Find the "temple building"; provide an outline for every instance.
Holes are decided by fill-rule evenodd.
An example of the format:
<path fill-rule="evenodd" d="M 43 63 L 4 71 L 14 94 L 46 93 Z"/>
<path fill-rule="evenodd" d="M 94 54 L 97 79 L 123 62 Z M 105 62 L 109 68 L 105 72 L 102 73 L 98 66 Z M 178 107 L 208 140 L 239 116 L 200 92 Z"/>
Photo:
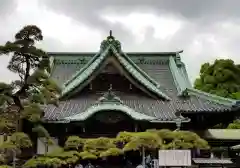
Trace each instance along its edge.
<path fill-rule="evenodd" d="M 54 106 L 46 106 L 44 119 L 46 123 L 45 126 L 53 137 L 58 139 L 59 144 L 63 144 L 67 136 L 72 135 L 77 135 L 81 137 L 97 137 L 101 136 L 112 137 L 121 131 L 144 131 L 148 129 L 176 129 L 191 130 L 196 132 L 210 140 L 219 139 L 217 136 L 225 136 L 208 129 L 219 123 L 227 123 L 233 120 L 236 116 L 239 108 L 237 101 L 210 94 L 194 89 L 191 84 L 184 64 L 181 60 L 180 54 L 184 51 L 164 52 L 135 52 L 127 53 L 123 50 L 120 42 L 111 34 L 101 43 L 99 52 L 93 53 L 68 53 L 62 52 L 48 53 L 52 58 L 52 71 L 51 76 L 63 88 L 62 93 L 58 107 Z M 233 145 L 239 143 L 239 138 L 235 139 Z M 234 141 L 230 137 L 229 142 L 225 137 L 226 143 Z"/>

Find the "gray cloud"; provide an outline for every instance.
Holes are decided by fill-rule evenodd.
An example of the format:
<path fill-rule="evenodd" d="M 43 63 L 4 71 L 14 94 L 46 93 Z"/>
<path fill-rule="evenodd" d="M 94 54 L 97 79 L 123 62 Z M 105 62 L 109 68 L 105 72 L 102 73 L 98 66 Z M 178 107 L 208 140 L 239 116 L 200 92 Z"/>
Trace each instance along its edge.
<path fill-rule="evenodd" d="M 191 79 L 194 80 L 202 63 L 208 61 L 218 58 L 218 56 L 228 57 L 240 61 L 237 56 L 240 50 L 237 44 L 239 44 L 240 34 L 239 28 L 236 30 L 226 29 L 222 27 L 222 23 L 229 21 L 239 25 L 239 20 L 240 12 L 239 8 L 240 2 L 239 0 L 200 0 L 202 1 L 196 0 L 147 0 L 149 1 L 141 0 L 103 0 L 99 1 L 93 0 L 84 1 L 76 0 L 43 0 L 42 3 L 57 12 L 66 14 L 68 16 L 82 23 L 95 28 L 105 33 L 110 29 L 113 29 L 115 36 L 124 44 L 122 44 L 125 51 L 174 51 L 184 49 L 183 60 L 186 62 Z M 173 36 L 169 39 L 165 40 L 157 39 L 153 37 L 154 31 L 151 27 L 147 29 L 144 42 L 140 44 L 134 43 L 134 36 L 120 24 L 111 25 L 99 17 L 104 12 L 110 14 L 126 15 L 132 12 L 140 12 L 152 13 L 158 16 L 171 15 L 187 22 L 187 24 L 183 27 Z M 205 37 L 206 35 L 213 36 L 217 44 L 212 43 Z M 193 45 L 199 41 L 199 45 Z"/>
<path fill-rule="evenodd" d="M 7 32 L 7 29 L 9 29 L 9 27 L 6 27 L 6 21 L 8 20 L 8 16 L 12 14 L 16 7 L 16 1 L 14 0 L 1 0 L 0 5 L 0 14 L 1 18 L 0 23 L 0 45 L 6 41 L 9 36 L 9 32 Z M 10 82 L 11 77 L 12 78 L 16 78 L 16 74 L 15 76 L 14 74 L 9 72 L 6 68 L 9 60 L 9 57 L 7 56 L 0 56 L 0 82 L 5 81 Z"/>
<path fill-rule="evenodd" d="M 118 24 L 111 25 L 100 17 L 103 12 L 114 13 L 120 15 L 128 14 L 131 12 L 146 12 L 153 13 L 159 16 L 160 15 L 169 14 L 173 15 L 177 18 L 182 18 L 192 24 L 184 27 L 184 30 L 179 31 L 169 42 L 164 41 L 163 44 L 164 45 L 163 49 L 168 49 L 177 48 L 174 44 L 185 47 L 188 44 L 192 42 L 196 35 L 204 32 L 213 33 L 216 31 L 216 24 L 220 23 L 223 21 L 233 21 L 238 24 L 239 22 L 240 11 L 238 7 L 240 4 L 239 0 L 200 0 L 183 0 L 179 1 L 173 0 L 130 0 L 103 0 L 99 1 L 93 0 L 84 1 L 80 0 L 41 0 L 41 3 L 58 12 L 63 13 L 73 18 L 82 24 L 86 24 L 105 33 L 110 29 L 114 30 L 114 34 L 120 38 L 125 43 L 129 43 L 132 48 L 134 48 L 131 33 L 123 28 L 122 25 Z M 150 35 L 146 35 L 146 43 L 151 42 L 150 48 L 156 50 L 153 46 L 157 45 L 156 49 L 159 49 L 159 40 L 152 39 Z M 240 34 L 235 34 L 236 39 Z M 156 44 L 152 43 L 154 40 Z M 151 28 L 147 29 L 151 31 Z"/>
<path fill-rule="evenodd" d="M 183 49 L 184 51 L 182 58 L 187 65 L 190 77 L 193 81 L 198 73 L 200 65 L 207 61 L 211 61 L 219 57 L 228 57 L 239 62 L 238 54 L 240 51 L 238 45 L 240 41 L 240 25 L 239 20 L 240 12 L 238 9 L 240 2 L 239 0 L 200 0 L 149 0 L 148 1 L 142 0 L 100 0 L 102 1 L 90 0 L 86 1 L 80 0 L 39 0 L 40 5 L 44 5 L 48 9 L 60 14 L 65 14 L 81 24 L 85 24 L 90 28 L 101 32 L 102 35 L 107 36 L 111 28 L 115 37 L 121 41 L 124 51 L 175 51 Z M 136 37 L 120 23 L 111 24 L 101 18 L 101 14 L 115 14 L 121 16 L 130 14 L 132 12 L 147 13 L 151 13 L 157 16 L 171 16 L 177 19 L 185 21 L 184 26 L 179 29 L 176 34 L 166 39 L 159 39 L 153 36 L 157 30 L 150 26 L 147 29 L 144 34 L 145 40 L 141 43 L 136 43 Z M 85 47 L 87 45 L 79 43 L 65 44 L 58 39 L 45 37 L 44 41 L 40 46 L 49 51 L 67 51 L 72 52 L 91 51 L 95 51 L 96 46 Z M 0 22 L 0 26 L 5 28 L 0 33 L 0 41 L 1 43 L 11 38 L 17 30 L 15 24 L 11 24 L 7 27 L 4 20 L 11 11 L 15 8 L 15 0 L 2 0 L 0 6 L 0 17 L 4 13 L 5 17 Z M 208 36 L 212 36 L 215 42 L 209 41 Z M 223 24 L 229 21 L 231 24 L 224 27 Z M 22 22 L 18 20 L 16 22 Z"/>
<path fill-rule="evenodd" d="M 210 0 L 183 0 L 179 1 L 173 0 L 130 0 L 132 1 L 126 0 L 103 0 L 99 1 L 93 0 L 84 1 L 78 0 L 42 0 L 41 2 L 53 9 L 59 12 L 64 13 L 84 23 L 98 25 L 102 24 L 103 27 L 106 23 L 98 19 L 99 14 L 104 10 L 108 10 L 112 12 L 120 14 L 135 11 L 141 11 L 139 12 L 150 11 L 159 14 L 168 13 L 182 16 L 192 21 L 194 20 L 198 20 L 202 22 L 206 22 L 219 20 L 234 19 L 239 18 L 240 14 L 239 8 L 240 2 L 239 0 Z"/>
<path fill-rule="evenodd" d="M 1 16 L 6 15 L 8 15 L 12 13 L 12 10 L 14 10 L 17 4 L 16 5 L 16 0 L 1 0 L 0 5 L 0 14 Z"/>

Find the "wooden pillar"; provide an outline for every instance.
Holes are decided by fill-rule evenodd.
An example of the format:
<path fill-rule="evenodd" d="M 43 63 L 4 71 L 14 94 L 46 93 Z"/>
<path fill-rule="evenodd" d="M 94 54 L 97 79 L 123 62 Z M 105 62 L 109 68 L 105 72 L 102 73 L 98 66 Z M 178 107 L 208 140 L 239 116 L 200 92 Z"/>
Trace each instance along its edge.
<path fill-rule="evenodd" d="M 82 124 L 82 132 L 85 133 L 86 131 L 86 129 L 85 124 Z"/>
<path fill-rule="evenodd" d="M 134 122 L 134 131 L 137 132 L 138 132 L 138 123 L 136 122 Z"/>

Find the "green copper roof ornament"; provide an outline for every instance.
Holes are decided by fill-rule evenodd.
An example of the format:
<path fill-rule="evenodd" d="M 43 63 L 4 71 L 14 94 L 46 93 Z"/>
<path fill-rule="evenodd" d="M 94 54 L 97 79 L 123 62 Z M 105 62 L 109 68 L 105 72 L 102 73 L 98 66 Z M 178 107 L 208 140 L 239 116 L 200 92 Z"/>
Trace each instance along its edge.
<path fill-rule="evenodd" d="M 112 84 L 110 84 L 110 88 L 108 90 L 103 96 L 99 98 L 97 103 L 99 104 L 100 103 L 111 103 L 118 104 L 122 104 L 122 103 L 121 99 L 117 96 L 115 94 L 112 90 Z"/>
<path fill-rule="evenodd" d="M 106 40 L 104 40 L 102 41 L 100 46 L 100 50 L 103 51 L 110 45 L 113 45 L 118 51 L 119 53 L 121 50 L 121 45 L 120 41 L 116 40 L 114 36 L 112 34 L 112 30 L 110 30 L 109 35 Z"/>

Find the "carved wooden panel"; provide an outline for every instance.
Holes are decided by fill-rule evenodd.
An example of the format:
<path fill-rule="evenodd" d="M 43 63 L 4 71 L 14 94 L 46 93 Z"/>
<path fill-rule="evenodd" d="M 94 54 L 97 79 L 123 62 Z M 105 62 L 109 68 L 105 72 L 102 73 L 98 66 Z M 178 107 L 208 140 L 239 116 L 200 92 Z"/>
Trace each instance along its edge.
<path fill-rule="evenodd" d="M 126 119 L 127 119 L 126 115 L 123 114 L 119 112 L 114 111 L 111 111 L 107 112 L 102 112 L 98 113 L 95 115 L 95 119 L 101 122 L 106 123 L 117 123 Z"/>

